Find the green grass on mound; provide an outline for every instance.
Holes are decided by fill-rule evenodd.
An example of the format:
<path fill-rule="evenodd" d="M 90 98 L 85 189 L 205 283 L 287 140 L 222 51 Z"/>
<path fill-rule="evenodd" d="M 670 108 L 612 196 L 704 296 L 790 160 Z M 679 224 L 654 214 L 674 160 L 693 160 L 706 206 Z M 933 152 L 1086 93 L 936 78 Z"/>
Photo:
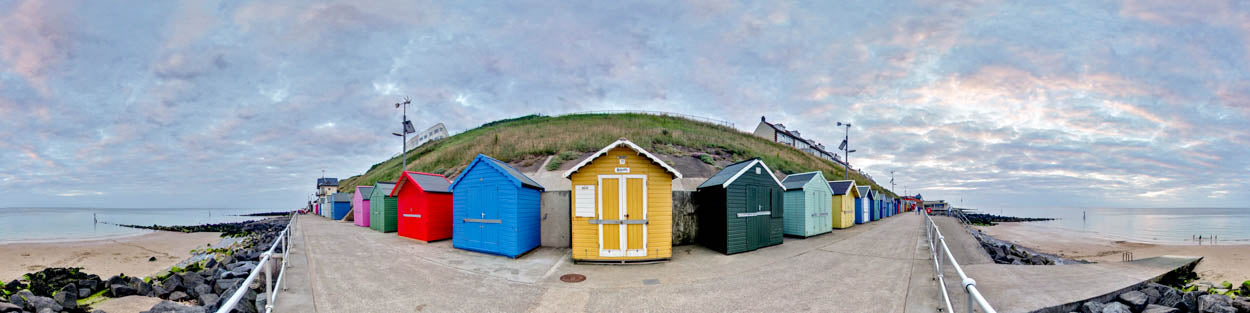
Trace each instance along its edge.
<path fill-rule="evenodd" d="M 408 170 L 444 174 L 459 173 L 479 152 L 506 162 L 557 155 L 551 162 L 569 162 L 584 153 L 593 152 L 620 138 L 625 138 L 658 155 L 690 155 L 694 151 L 713 152 L 726 157 L 730 162 L 759 157 L 773 169 L 787 174 L 820 170 L 827 178 L 838 180 L 844 177 L 842 166 L 793 148 L 724 126 L 680 118 L 642 114 L 582 114 L 554 117 L 532 115 L 491 122 L 448 138 L 427 143 L 407 153 Z M 400 159 L 396 157 L 372 166 L 366 173 L 340 181 L 340 190 L 351 193 L 358 185 L 371 185 L 378 181 L 394 181 L 399 177 Z M 859 184 L 870 183 L 876 190 L 885 190 L 855 172 L 851 176 Z M 699 159 L 709 162 L 706 155 L 699 155 Z M 548 168 L 559 168 L 558 164 Z"/>

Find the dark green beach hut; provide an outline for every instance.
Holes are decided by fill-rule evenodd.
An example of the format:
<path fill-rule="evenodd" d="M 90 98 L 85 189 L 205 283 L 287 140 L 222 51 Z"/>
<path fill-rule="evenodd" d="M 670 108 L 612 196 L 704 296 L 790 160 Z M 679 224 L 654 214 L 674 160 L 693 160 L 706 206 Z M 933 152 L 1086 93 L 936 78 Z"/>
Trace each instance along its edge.
<path fill-rule="evenodd" d="M 695 198 L 699 200 L 696 215 L 698 221 L 697 240 L 706 247 L 727 254 L 732 254 L 750 251 L 769 246 L 781 244 L 783 240 L 783 186 L 769 168 L 760 159 L 756 158 L 729 165 L 699 186 Z"/>
<path fill-rule="evenodd" d="M 398 210 L 397 197 L 393 197 L 389 196 L 395 186 L 395 182 L 376 182 L 371 192 L 370 199 L 370 228 L 376 231 L 387 233 L 397 231 L 397 220 Z"/>

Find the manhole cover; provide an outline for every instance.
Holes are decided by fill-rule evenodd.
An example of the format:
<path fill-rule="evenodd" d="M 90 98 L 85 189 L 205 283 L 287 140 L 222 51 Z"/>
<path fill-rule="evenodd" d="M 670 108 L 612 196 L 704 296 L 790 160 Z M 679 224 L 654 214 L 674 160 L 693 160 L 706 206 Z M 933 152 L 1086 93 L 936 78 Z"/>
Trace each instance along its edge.
<path fill-rule="evenodd" d="M 560 277 L 560 280 L 567 283 L 577 283 L 586 280 L 586 276 L 579 274 L 565 274 Z"/>

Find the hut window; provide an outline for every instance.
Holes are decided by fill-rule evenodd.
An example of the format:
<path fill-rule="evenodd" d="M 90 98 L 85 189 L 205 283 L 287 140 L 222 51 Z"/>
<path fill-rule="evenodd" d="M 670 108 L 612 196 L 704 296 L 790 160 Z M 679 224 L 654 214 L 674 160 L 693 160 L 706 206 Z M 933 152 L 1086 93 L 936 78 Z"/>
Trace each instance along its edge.
<path fill-rule="evenodd" d="M 626 164 L 626 156 L 618 156 L 619 165 L 620 164 Z"/>
<path fill-rule="evenodd" d="M 760 173 L 761 175 L 761 171 L 759 167 L 756 167 L 755 170 L 755 174 L 759 175 Z"/>

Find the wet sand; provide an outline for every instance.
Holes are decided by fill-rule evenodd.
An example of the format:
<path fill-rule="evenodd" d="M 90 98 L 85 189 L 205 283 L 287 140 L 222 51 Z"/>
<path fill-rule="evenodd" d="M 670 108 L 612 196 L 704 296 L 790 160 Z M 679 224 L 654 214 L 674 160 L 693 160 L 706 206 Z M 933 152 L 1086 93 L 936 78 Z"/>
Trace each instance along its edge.
<path fill-rule="evenodd" d="M 95 239 L 83 241 L 42 243 L 14 243 L 0 244 L 0 281 L 7 281 L 18 278 L 22 275 L 51 267 L 83 267 L 85 272 L 98 275 L 104 279 L 122 273 L 131 276 L 149 276 L 160 272 L 190 257 L 190 250 L 221 242 L 220 233 L 184 233 L 159 231 L 141 235 L 109 239 Z M 154 256 L 156 261 L 149 261 Z"/>
<path fill-rule="evenodd" d="M 1068 258 L 1099 262 L 1121 262 L 1123 252 L 1132 252 L 1134 259 L 1140 259 L 1164 255 L 1198 256 L 1205 257 L 1196 269 L 1200 277 L 1199 281 L 1217 283 L 1228 281 L 1236 285 L 1250 278 L 1250 245 L 1201 245 L 1193 244 L 1171 245 L 1133 242 L 1098 238 L 1090 234 L 1062 229 L 1056 227 L 1024 222 L 1022 223 L 1001 223 L 996 226 L 978 226 L 974 227 L 998 239 L 1014 243 L 1043 252 L 1062 256 Z"/>

